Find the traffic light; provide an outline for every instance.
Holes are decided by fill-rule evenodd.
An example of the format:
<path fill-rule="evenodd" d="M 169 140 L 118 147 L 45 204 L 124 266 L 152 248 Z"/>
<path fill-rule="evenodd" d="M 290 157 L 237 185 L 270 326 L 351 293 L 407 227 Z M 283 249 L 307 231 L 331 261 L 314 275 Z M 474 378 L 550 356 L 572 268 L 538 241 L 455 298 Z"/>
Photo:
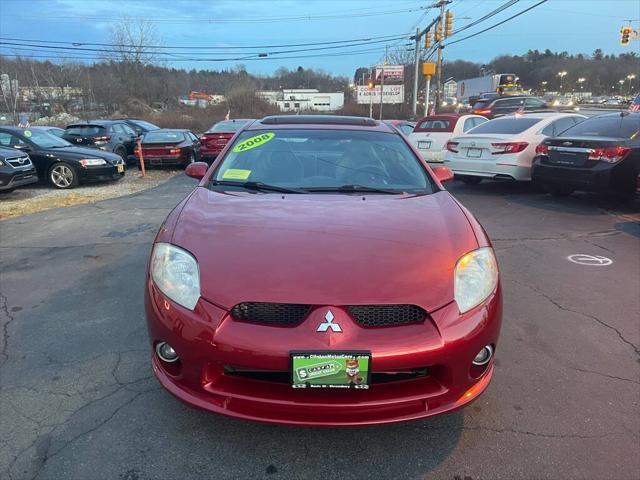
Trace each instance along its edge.
<path fill-rule="evenodd" d="M 445 15 L 445 37 L 448 37 L 452 35 L 453 31 L 453 14 L 452 12 L 448 10 Z"/>
<path fill-rule="evenodd" d="M 431 48 L 431 32 L 427 31 L 425 35 L 425 46 L 424 44 L 425 50 L 427 50 Z"/>
<path fill-rule="evenodd" d="M 442 39 L 442 25 L 439 21 L 438 23 L 434 33 L 434 38 L 435 42 L 440 42 Z"/>
<path fill-rule="evenodd" d="M 621 37 L 620 44 L 623 46 L 627 46 L 630 42 L 630 38 L 631 34 L 633 31 L 632 27 L 628 26 L 624 27 L 622 27 L 621 32 Z"/>

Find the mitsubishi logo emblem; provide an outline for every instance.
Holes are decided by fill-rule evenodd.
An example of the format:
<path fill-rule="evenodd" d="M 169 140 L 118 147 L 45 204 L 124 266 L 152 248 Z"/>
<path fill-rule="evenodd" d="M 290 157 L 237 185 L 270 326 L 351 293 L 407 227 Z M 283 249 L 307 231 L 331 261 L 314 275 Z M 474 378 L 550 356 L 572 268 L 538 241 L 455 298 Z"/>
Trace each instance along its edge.
<path fill-rule="evenodd" d="M 329 309 L 324 318 L 325 318 L 326 322 L 321 323 L 317 328 L 317 332 L 326 332 L 329 328 L 334 332 L 341 333 L 342 331 L 340 325 L 336 323 L 332 323 L 334 319 L 334 315 Z"/>

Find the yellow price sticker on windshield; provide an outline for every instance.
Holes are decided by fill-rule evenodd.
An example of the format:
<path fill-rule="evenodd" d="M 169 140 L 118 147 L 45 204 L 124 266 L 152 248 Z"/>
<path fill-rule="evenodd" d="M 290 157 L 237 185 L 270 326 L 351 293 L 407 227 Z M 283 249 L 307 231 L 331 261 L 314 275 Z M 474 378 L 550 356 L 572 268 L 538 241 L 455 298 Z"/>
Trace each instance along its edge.
<path fill-rule="evenodd" d="M 236 153 L 240 153 L 260 146 L 266 143 L 275 137 L 275 133 L 265 133 L 260 135 L 252 137 L 239 143 L 234 147 L 232 151 Z"/>
<path fill-rule="evenodd" d="M 227 169 L 223 174 L 222 179 L 228 179 L 247 180 L 251 173 L 251 170 L 239 169 Z"/>

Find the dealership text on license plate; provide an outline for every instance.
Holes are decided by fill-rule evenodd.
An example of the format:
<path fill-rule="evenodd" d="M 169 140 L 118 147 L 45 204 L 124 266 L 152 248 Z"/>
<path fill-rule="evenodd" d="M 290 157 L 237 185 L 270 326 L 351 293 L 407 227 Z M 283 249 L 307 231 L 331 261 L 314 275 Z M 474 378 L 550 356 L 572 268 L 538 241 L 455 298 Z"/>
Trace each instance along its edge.
<path fill-rule="evenodd" d="M 481 157 L 482 153 L 482 149 L 478 148 L 468 148 L 467 151 L 467 155 L 468 157 L 477 158 Z"/>
<path fill-rule="evenodd" d="M 418 148 L 421 149 L 430 149 L 431 147 L 431 141 L 419 141 L 418 144 Z"/>
<path fill-rule="evenodd" d="M 344 351 L 340 352 L 316 351 L 307 351 L 305 352 L 291 352 L 291 384 L 293 388 L 343 388 L 368 389 L 370 385 L 371 355 L 368 351 Z"/>
<path fill-rule="evenodd" d="M 117 172 L 119 173 L 123 173 L 124 171 L 124 165 L 120 164 L 118 165 L 117 166 Z"/>

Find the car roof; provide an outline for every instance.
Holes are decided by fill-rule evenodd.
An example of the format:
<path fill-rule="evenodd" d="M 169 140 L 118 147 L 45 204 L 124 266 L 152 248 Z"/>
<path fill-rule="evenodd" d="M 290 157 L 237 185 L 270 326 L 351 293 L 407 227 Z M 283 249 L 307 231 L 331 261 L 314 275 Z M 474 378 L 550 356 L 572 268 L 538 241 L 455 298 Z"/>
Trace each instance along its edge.
<path fill-rule="evenodd" d="M 34 130 L 45 130 L 54 129 L 63 130 L 62 128 L 54 126 L 43 126 L 39 125 L 37 126 L 32 126 L 28 127 L 29 129 Z"/>
<path fill-rule="evenodd" d="M 25 127 L 7 126 L 0 126 L 0 129 L 6 130 L 12 132 L 22 134 L 24 131 L 30 129 Z"/>
<path fill-rule="evenodd" d="M 245 127 L 248 130 L 278 129 L 297 128 L 305 128 L 359 130 L 376 131 L 388 133 L 397 133 L 393 128 L 383 122 L 379 122 L 369 117 L 342 116 L 334 115 L 277 115 L 265 117 L 250 124 Z"/>
<path fill-rule="evenodd" d="M 83 121 L 72 123 L 66 126 L 66 128 L 72 127 L 91 126 L 106 126 L 118 121 L 120 120 L 86 120 L 88 121 Z"/>

